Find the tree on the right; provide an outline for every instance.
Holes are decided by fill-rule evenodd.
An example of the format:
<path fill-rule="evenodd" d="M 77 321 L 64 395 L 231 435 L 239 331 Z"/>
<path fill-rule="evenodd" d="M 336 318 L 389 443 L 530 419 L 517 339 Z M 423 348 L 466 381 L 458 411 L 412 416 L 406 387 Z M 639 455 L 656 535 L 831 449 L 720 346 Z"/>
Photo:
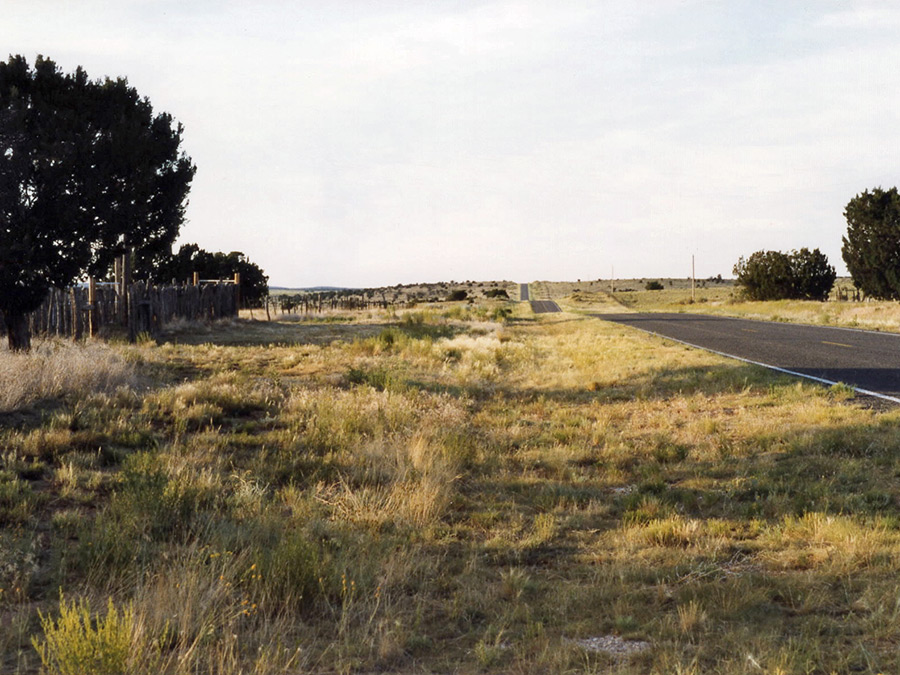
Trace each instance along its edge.
<path fill-rule="evenodd" d="M 847 204 L 844 213 L 848 225 L 847 234 L 843 237 L 842 255 L 855 286 L 867 296 L 879 299 L 900 299 L 900 196 L 896 187 L 884 191 L 881 187 L 857 195 Z"/>

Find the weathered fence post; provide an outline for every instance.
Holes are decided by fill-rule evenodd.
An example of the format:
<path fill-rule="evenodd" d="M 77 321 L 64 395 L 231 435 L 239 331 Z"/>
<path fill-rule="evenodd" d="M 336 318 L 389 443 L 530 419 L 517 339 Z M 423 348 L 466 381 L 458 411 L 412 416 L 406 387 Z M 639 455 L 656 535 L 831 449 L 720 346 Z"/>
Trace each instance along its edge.
<path fill-rule="evenodd" d="M 128 247 L 123 255 L 123 281 L 125 289 L 130 288 L 133 282 L 133 275 L 132 262 L 133 248 Z M 130 307 L 126 306 L 126 311 L 128 311 Z M 129 299 L 126 293 L 126 300 Z"/>
<path fill-rule="evenodd" d="M 118 299 L 118 304 L 117 308 L 120 325 L 127 326 L 129 322 L 129 293 L 132 280 L 132 249 L 128 248 L 127 251 L 115 260 L 115 277 Z"/>
<path fill-rule="evenodd" d="M 72 333 L 75 341 L 81 340 L 83 333 L 83 319 L 80 306 L 78 289 L 75 286 L 70 289 L 72 321 Z"/>
<path fill-rule="evenodd" d="M 97 331 L 97 317 L 96 304 L 97 300 L 96 293 L 96 280 L 91 275 L 88 282 L 88 329 L 89 337 L 93 338 Z"/>
<path fill-rule="evenodd" d="M 114 260 L 114 277 L 116 293 L 116 312 L 118 323 L 123 324 L 126 319 L 123 300 L 124 294 L 122 266 L 123 262 L 121 256 L 117 256 Z"/>

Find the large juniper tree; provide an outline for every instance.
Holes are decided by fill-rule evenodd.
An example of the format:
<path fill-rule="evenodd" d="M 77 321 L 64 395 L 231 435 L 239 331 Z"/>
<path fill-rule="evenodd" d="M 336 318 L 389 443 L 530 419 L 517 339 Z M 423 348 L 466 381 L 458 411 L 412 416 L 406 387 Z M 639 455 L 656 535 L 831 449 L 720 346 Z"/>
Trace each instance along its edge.
<path fill-rule="evenodd" d="M 790 252 L 790 261 L 794 284 L 792 297 L 798 299 L 820 301 L 826 301 L 834 285 L 836 278 L 836 269 L 829 264 L 826 256 L 817 248 L 811 251 L 805 247 L 799 250 Z"/>
<path fill-rule="evenodd" d="M 747 258 L 740 257 L 733 270 L 736 277 L 736 284 L 741 287 L 745 297 L 751 300 L 771 300 L 791 297 L 793 290 L 793 276 L 790 256 L 779 251 L 756 251 Z"/>
<path fill-rule="evenodd" d="M 169 253 L 183 219 L 187 193 L 196 168 L 180 148 L 182 131 L 167 114 L 154 114 L 149 101 L 141 98 L 125 79 L 91 81 L 80 67 L 72 74 L 63 73 L 53 61 L 38 56 L 32 68 L 23 56 L 11 56 L 7 62 L 0 62 L 0 308 L 7 326 L 10 349 L 21 350 L 30 348 L 27 314 L 37 308 L 53 286 L 62 287 L 89 273 L 105 273 L 115 256 L 133 246 L 139 259 Z"/>
<path fill-rule="evenodd" d="M 827 257 L 817 249 L 802 248 L 788 253 L 777 251 L 758 251 L 752 254 L 746 259 L 741 257 L 733 270 L 736 276 L 736 282 L 747 299 L 756 300 L 800 299 L 822 301 L 827 300 L 836 278 L 835 268 L 828 264 Z"/>
<path fill-rule="evenodd" d="M 844 214 L 848 225 L 847 234 L 843 238 L 842 255 L 855 286 L 870 297 L 884 299 L 900 299 L 900 197 L 897 187 L 886 190 L 878 188 L 858 194 L 847 204 Z"/>

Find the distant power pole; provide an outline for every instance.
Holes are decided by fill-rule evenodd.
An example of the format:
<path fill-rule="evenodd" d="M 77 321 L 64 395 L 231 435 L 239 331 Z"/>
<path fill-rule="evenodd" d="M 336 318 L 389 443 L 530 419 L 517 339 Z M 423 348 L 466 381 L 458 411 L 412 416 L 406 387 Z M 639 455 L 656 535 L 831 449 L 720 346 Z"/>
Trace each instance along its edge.
<path fill-rule="evenodd" d="M 614 266 L 611 266 L 610 288 L 610 293 L 614 293 Z"/>
<path fill-rule="evenodd" d="M 695 297 L 695 257 L 692 253 L 692 264 L 691 287 L 691 300 L 693 304 Z"/>

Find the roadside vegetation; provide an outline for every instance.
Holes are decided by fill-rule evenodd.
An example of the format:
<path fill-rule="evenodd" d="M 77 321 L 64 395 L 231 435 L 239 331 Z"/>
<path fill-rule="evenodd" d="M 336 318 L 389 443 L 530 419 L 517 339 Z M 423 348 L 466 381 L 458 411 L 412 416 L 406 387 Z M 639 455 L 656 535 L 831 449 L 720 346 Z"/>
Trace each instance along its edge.
<path fill-rule="evenodd" d="M 663 290 L 645 290 L 641 280 L 625 280 L 618 282 L 620 290 L 610 293 L 608 281 L 605 290 L 596 283 L 593 291 L 573 290 L 573 284 L 548 282 L 549 295 L 567 309 L 577 312 L 653 311 L 703 313 L 763 320 L 836 326 L 894 332 L 900 332 L 900 305 L 894 301 L 856 301 L 837 298 L 852 297 L 852 284 L 848 278 L 837 279 L 831 299 L 824 302 L 801 300 L 750 301 L 740 299 L 729 281 L 720 285 L 707 283 L 704 287 L 696 287 L 692 301 L 689 281 L 679 280 L 670 288 L 667 280 L 662 280 Z"/>
<path fill-rule="evenodd" d="M 387 313 L 376 311 L 268 322 L 244 320 L 210 326 L 177 326 L 161 343 L 45 347 L 72 364 L 82 354 L 108 375 L 59 386 L 31 385 L 5 403 L 0 436 L 0 671 L 13 673 L 584 672 L 608 673 L 891 672 L 898 670 L 900 571 L 900 412 L 871 410 L 840 388 L 828 390 L 572 313 L 534 317 L 526 305 L 496 300 Z M 30 355 L 0 353 L 2 386 L 47 370 L 43 346 Z M 597 296 L 592 307 L 622 310 Z"/>
<path fill-rule="evenodd" d="M 734 267 L 735 283 L 740 288 L 739 297 L 749 300 L 780 300 L 784 299 L 826 301 L 830 295 L 836 279 L 835 268 L 829 264 L 826 256 L 817 249 L 802 248 L 788 253 L 777 251 L 757 251 L 746 259 L 742 257 Z"/>

